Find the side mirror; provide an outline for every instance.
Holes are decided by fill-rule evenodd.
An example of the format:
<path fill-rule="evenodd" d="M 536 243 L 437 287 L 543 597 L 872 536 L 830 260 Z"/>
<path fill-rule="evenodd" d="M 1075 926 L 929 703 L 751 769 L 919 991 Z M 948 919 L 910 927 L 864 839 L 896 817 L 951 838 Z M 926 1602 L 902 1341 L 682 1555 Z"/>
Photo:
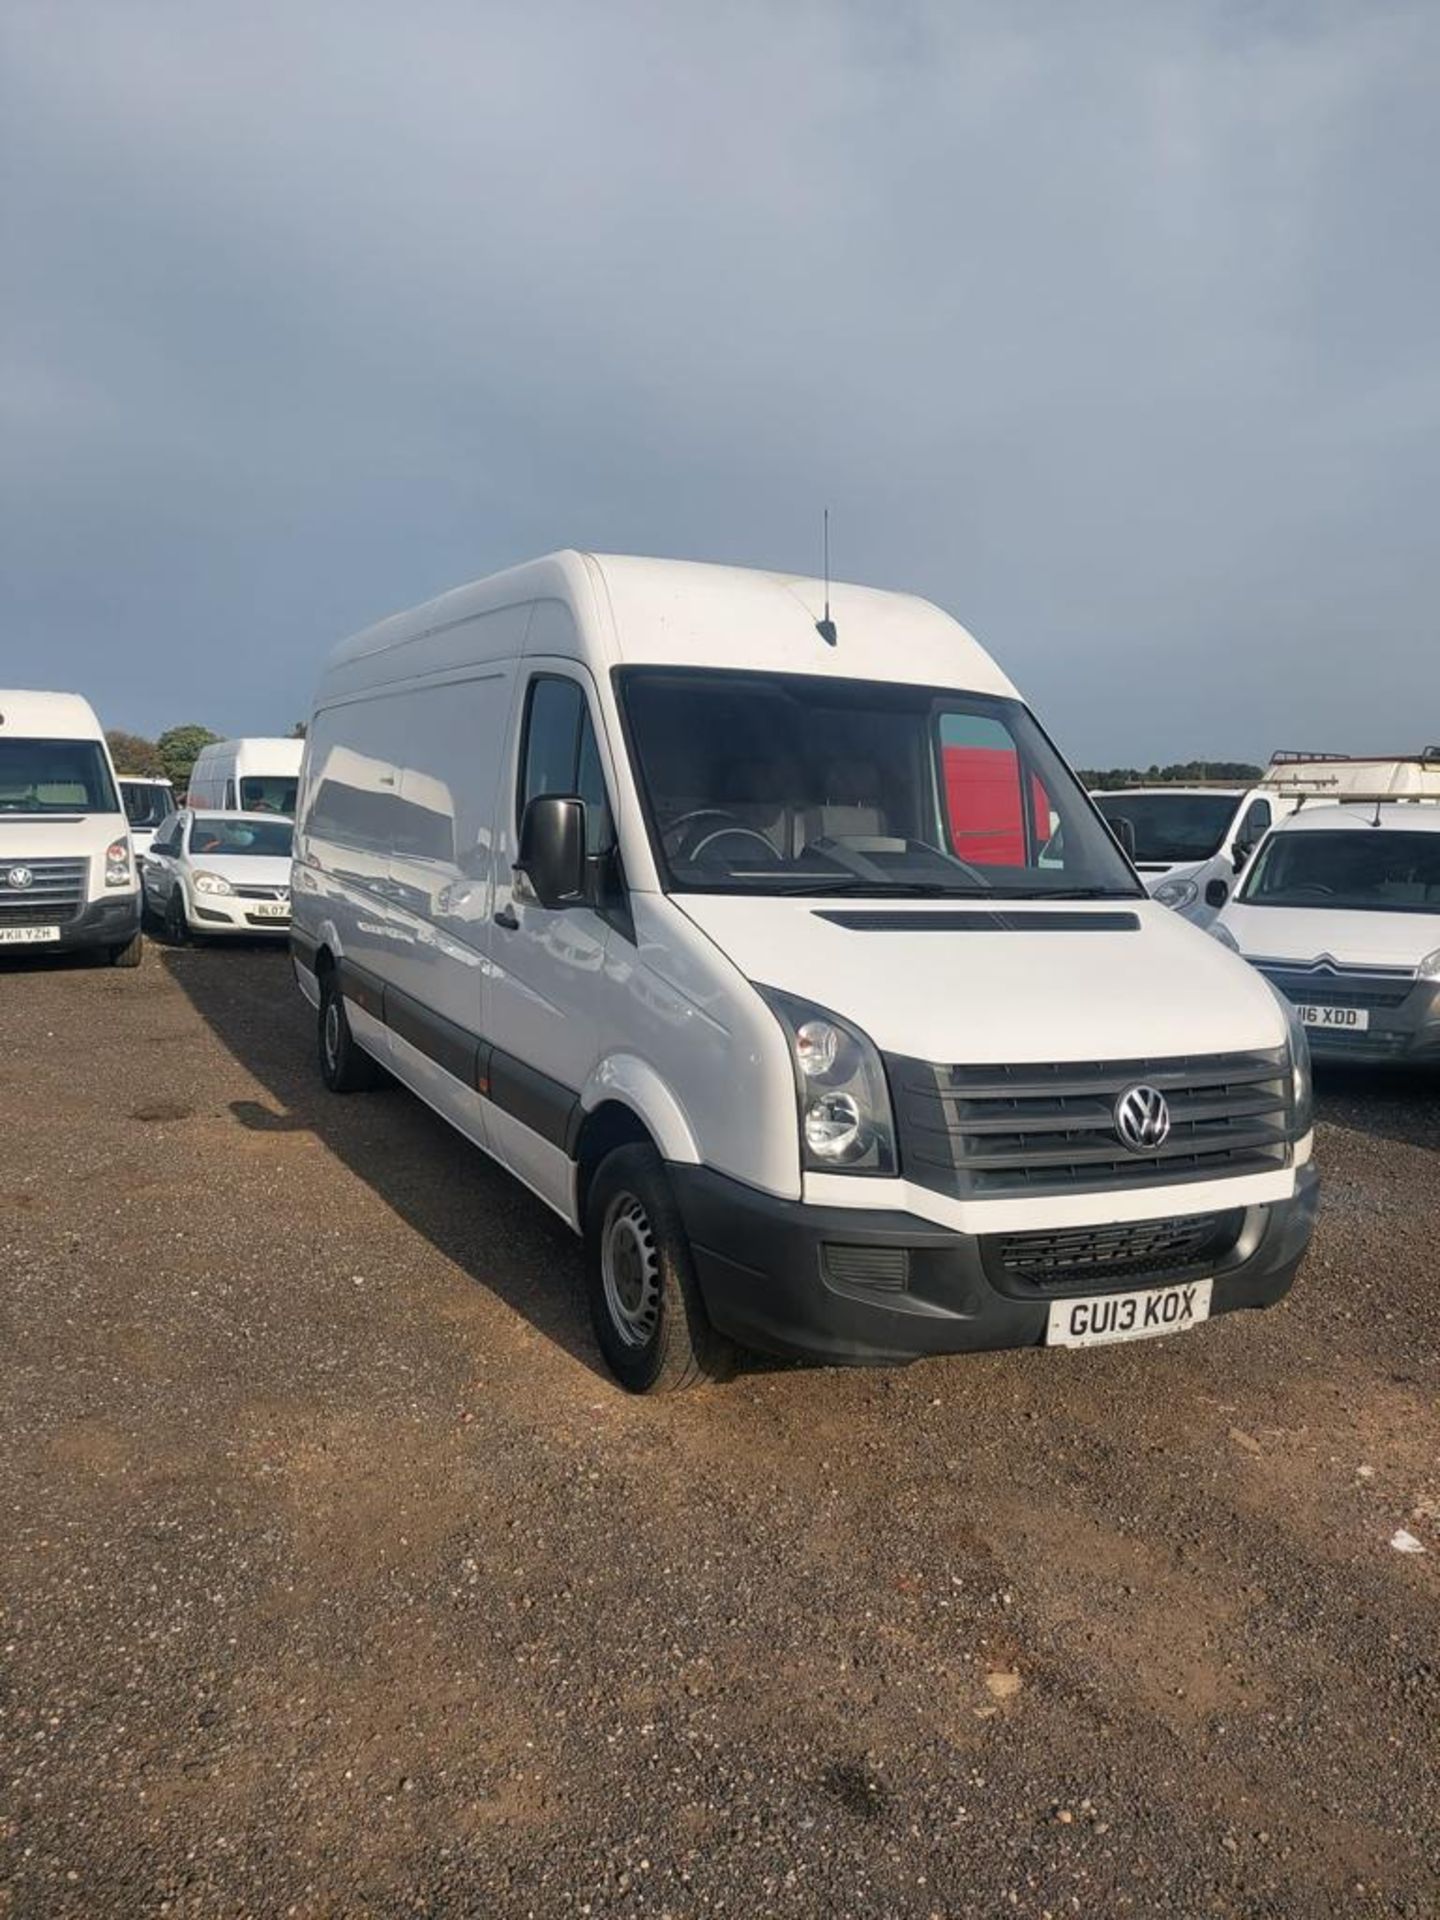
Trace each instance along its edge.
<path fill-rule="evenodd" d="M 585 806 L 578 798 L 543 794 L 529 801 L 522 816 L 518 857 L 514 863 L 515 872 L 524 874 L 540 905 L 553 909 L 581 903 L 586 897 Z"/>
<path fill-rule="evenodd" d="M 1229 896 L 1229 888 L 1222 879 L 1214 879 L 1206 884 L 1204 896 L 1206 905 L 1218 909 L 1224 906 Z"/>
<path fill-rule="evenodd" d="M 1249 843 L 1238 840 L 1231 846 L 1231 857 L 1234 868 L 1237 873 L 1241 870 L 1249 858 L 1253 848 Z"/>
<path fill-rule="evenodd" d="M 1110 823 L 1115 836 L 1129 859 L 1133 862 L 1136 857 L 1137 842 L 1133 822 L 1126 817 L 1118 817 Z"/>

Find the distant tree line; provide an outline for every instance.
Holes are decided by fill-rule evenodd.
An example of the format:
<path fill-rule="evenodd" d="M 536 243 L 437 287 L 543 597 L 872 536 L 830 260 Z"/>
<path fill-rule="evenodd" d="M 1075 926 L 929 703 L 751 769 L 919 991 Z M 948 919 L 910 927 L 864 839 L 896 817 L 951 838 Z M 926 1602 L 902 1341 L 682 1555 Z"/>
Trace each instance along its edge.
<path fill-rule="evenodd" d="M 1158 785 L 1169 783 L 1184 785 L 1208 782 L 1218 782 L 1250 785 L 1261 778 L 1264 769 L 1249 763 L 1221 761 L 1215 762 L 1190 761 L 1161 767 L 1153 764 L 1147 768 L 1077 769 L 1078 778 L 1089 789 L 1109 789 L 1131 784 Z"/>

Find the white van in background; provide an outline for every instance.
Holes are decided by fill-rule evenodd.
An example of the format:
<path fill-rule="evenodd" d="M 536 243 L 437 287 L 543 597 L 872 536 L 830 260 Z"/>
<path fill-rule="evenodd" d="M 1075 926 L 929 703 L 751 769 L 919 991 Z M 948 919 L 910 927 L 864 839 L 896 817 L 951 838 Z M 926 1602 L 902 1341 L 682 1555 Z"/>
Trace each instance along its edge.
<path fill-rule="evenodd" d="M 121 798 L 129 826 L 134 855 L 138 862 L 149 849 L 157 828 L 175 808 L 175 798 L 172 783 L 166 778 L 121 774 L 117 775 Z"/>
<path fill-rule="evenodd" d="M 1233 891 L 1236 877 L 1273 822 L 1293 810 L 1297 801 L 1287 794 L 1258 787 L 1162 784 L 1091 792 L 1097 806 L 1125 844 L 1152 898 L 1201 926 L 1208 926 Z"/>
<path fill-rule="evenodd" d="M 1211 933 L 1245 957 L 1295 1006 L 1318 1060 L 1440 1066 L 1440 804 L 1419 798 L 1408 801 L 1362 800 L 1357 793 L 1348 804 L 1306 805 L 1270 834 Z"/>
<path fill-rule="evenodd" d="M 248 737 L 213 743 L 202 748 L 191 773 L 186 800 L 190 808 L 223 811 L 259 811 L 293 817 L 304 742 L 294 738 Z"/>
<path fill-rule="evenodd" d="M 0 952 L 90 950 L 117 967 L 138 967 L 143 953 L 138 872 L 105 735 L 87 700 L 73 693 L 0 689 Z"/>
<path fill-rule="evenodd" d="M 632 1391 L 674 1387 L 722 1370 L 730 1344 L 856 1363 L 1013 1345 L 1086 1345 L 1186 1329 L 1215 1313 L 1271 1304 L 1287 1291 L 1311 1235 L 1316 1198 L 1305 1031 L 1252 969 L 1148 897 L 1112 835 L 1005 675 L 959 625 L 924 601 L 819 581 L 696 564 L 561 553 L 451 593 L 344 642 L 327 662 L 309 727 L 295 836 L 291 937 L 299 985 L 316 1010 L 321 1073 L 336 1093 L 366 1086 L 384 1066 L 585 1235 L 591 1311 L 606 1361 Z"/>

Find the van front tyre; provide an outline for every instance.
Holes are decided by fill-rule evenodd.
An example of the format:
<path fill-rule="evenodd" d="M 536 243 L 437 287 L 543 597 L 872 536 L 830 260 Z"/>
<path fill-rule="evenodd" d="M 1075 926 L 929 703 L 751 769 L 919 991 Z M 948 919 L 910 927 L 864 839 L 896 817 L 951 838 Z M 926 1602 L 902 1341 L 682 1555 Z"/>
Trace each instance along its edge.
<path fill-rule="evenodd" d="M 607 1362 L 623 1386 L 635 1394 L 673 1391 L 728 1377 L 734 1368 L 735 1350 L 711 1325 L 700 1293 L 688 1240 L 659 1155 L 648 1145 L 621 1146 L 604 1159 L 591 1182 L 585 1220 L 587 1283 L 595 1334 Z"/>
<path fill-rule="evenodd" d="M 137 931 L 130 941 L 121 945 L 111 947 L 108 951 L 109 965 L 117 968 L 132 969 L 141 966 L 144 949 L 143 933 Z"/>
<path fill-rule="evenodd" d="M 355 1041 L 335 973 L 332 968 L 324 974 L 321 984 L 321 1002 L 318 1019 L 318 1044 L 322 1077 L 329 1091 L 344 1094 L 371 1089 L 380 1082 L 380 1067 Z"/>

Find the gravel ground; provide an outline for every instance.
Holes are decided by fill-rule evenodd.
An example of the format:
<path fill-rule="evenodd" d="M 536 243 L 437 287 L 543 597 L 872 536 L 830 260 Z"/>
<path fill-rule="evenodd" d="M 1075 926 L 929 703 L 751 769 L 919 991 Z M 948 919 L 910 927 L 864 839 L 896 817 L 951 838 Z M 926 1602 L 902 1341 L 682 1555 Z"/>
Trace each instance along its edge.
<path fill-rule="evenodd" d="M 5 1670 L 1 1913 L 15 1915 L 836 1916 L 1433 1915 L 1440 1911 L 1440 1087 L 1370 1078 L 1322 1086 L 1323 1228 L 1289 1302 L 1160 1344 L 939 1361 L 885 1373 L 757 1366 L 729 1386 L 661 1403 L 627 1399 L 605 1377 L 583 1316 L 576 1248 L 560 1224 L 399 1089 L 337 1101 L 317 1081 L 310 1023 L 279 951 L 150 951 L 140 974 L 19 966 L 0 976 L 0 1421 Z M 1404 1556 L 1388 1543 L 1404 1526 L 1428 1551 Z"/>

